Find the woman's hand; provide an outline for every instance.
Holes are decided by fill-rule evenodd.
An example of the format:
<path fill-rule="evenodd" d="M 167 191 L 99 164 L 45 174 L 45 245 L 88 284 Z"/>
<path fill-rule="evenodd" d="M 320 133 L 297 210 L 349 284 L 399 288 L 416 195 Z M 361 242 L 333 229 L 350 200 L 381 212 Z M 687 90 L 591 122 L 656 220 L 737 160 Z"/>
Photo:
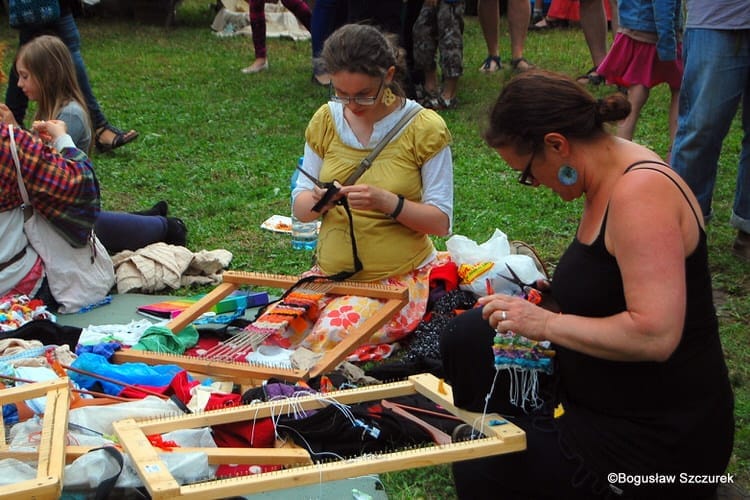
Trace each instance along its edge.
<path fill-rule="evenodd" d="M 340 193 L 347 198 L 348 203 L 351 209 L 378 211 L 387 214 L 392 213 L 398 201 L 397 196 L 392 192 L 367 184 L 357 184 L 349 186 L 342 186 Z"/>
<path fill-rule="evenodd" d="M 482 306 L 482 315 L 489 323 L 492 328 L 499 332 L 512 331 L 533 340 L 548 340 L 545 336 L 547 323 L 552 313 L 522 298 L 503 294 L 495 294 L 479 298 L 477 303 Z"/>
<path fill-rule="evenodd" d="M 67 128 L 65 122 L 61 120 L 49 120 L 47 121 L 35 121 L 32 125 L 32 131 L 36 132 L 40 137 L 40 138 L 46 142 L 50 142 L 67 133 Z"/>
<path fill-rule="evenodd" d="M 317 204 L 326 194 L 329 190 L 316 186 L 314 186 L 311 192 L 311 198 L 313 201 L 313 206 Z M 326 205 L 321 208 L 320 215 L 324 214 L 329 210 L 335 206 L 336 204 L 344 195 L 340 191 L 332 196 L 330 200 Z M 338 181 L 334 181 L 334 186 L 337 188 L 342 188 Z"/>
<path fill-rule="evenodd" d="M 15 119 L 14 115 L 8 106 L 0 103 L 0 123 L 4 123 L 12 125 L 16 127 L 19 126 Z"/>

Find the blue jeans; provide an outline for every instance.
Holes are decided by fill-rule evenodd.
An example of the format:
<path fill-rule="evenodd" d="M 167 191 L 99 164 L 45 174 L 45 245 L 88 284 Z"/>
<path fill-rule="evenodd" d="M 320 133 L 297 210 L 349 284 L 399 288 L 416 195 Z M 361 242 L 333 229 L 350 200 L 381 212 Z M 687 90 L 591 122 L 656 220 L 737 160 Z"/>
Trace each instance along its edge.
<path fill-rule="evenodd" d="M 683 39 L 684 71 L 679 103 L 678 127 L 672 153 L 672 167 L 683 177 L 695 194 L 706 219 L 712 215 L 712 198 L 722 144 L 742 99 L 742 117 L 743 137 L 737 176 L 734 204 L 730 222 L 735 228 L 750 233 L 750 30 L 722 30 L 687 28 Z"/>
<path fill-rule="evenodd" d="M 311 34 L 312 54 L 313 58 L 319 57 L 325 41 L 332 32 L 338 27 L 344 24 L 346 20 L 346 5 L 337 5 L 345 3 L 339 0 L 316 0 L 312 11 Z"/>
<path fill-rule="evenodd" d="M 93 126 L 95 130 L 107 124 L 107 120 L 100 109 L 99 105 L 92 91 L 80 49 L 80 36 L 73 15 L 69 14 L 63 16 L 53 23 L 42 27 L 24 27 L 19 29 L 19 47 L 39 35 L 48 34 L 58 36 L 69 48 L 76 70 L 78 82 L 86 102 Z M 18 86 L 18 76 L 14 64 L 10 73 L 5 102 L 13 113 L 16 120 L 19 124 L 23 124 L 28 104 L 28 99 Z"/>

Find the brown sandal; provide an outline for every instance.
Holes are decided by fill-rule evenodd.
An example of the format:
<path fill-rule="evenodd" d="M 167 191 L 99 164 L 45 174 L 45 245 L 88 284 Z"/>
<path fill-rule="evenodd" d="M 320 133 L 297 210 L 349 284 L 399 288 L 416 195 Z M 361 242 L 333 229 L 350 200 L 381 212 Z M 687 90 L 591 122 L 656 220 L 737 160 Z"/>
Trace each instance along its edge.
<path fill-rule="evenodd" d="M 125 132 L 109 124 L 106 124 L 97 130 L 95 138 L 95 144 L 97 152 L 108 152 L 125 145 L 133 141 L 138 138 L 139 134 L 136 130 L 132 130 Z M 111 143 L 105 143 L 100 140 L 102 135 L 107 131 L 112 132 L 114 136 Z"/>

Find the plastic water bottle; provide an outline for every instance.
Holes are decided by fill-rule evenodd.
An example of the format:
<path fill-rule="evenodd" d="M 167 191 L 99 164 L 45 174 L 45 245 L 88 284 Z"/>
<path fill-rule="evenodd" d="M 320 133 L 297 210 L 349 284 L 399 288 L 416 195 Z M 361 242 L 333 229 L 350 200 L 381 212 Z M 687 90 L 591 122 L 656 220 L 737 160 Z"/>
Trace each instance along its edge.
<path fill-rule="evenodd" d="M 299 221 L 294 215 L 292 210 L 291 217 L 292 227 L 291 231 L 292 237 L 292 249 L 314 250 L 316 246 L 318 229 L 318 221 L 306 222 Z M 297 180 L 300 174 L 299 170 L 295 169 L 292 175 L 290 185 L 292 192 L 296 186 Z M 303 161 L 302 156 L 297 163 L 301 166 Z"/>

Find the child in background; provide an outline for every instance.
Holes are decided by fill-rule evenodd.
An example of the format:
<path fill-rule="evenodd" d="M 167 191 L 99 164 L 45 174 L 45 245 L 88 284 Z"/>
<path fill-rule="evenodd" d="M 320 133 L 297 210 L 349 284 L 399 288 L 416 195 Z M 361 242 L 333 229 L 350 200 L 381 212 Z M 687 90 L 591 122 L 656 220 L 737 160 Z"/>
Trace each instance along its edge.
<path fill-rule="evenodd" d="M 425 0 L 417 19 L 413 26 L 413 54 L 415 68 L 424 72 L 424 90 L 426 95 L 421 104 L 426 107 L 434 109 L 451 109 L 456 107 L 457 103 L 456 97 L 458 80 L 463 70 L 463 58 L 464 0 Z M 441 90 L 438 81 L 435 57 L 439 48 L 440 54 L 440 62 L 443 84 Z"/>
<path fill-rule="evenodd" d="M 632 108 L 629 116 L 618 125 L 617 136 L 631 140 L 642 108 L 648 99 L 651 88 L 661 83 L 666 83 L 670 86 L 671 96 L 669 115 L 670 149 L 676 132 L 679 94 L 683 71 L 680 36 L 682 24 L 681 0 L 618 0 L 620 27 L 609 52 L 598 68 L 598 73 L 606 78 L 607 82 L 627 89 L 628 99 Z"/>
<path fill-rule="evenodd" d="M 42 35 L 31 40 L 20 48 L 15 58 L 15 68 L 19 76 L 17 85 L 30 100 L 38 103 L 34 121 L 60 120 L 65 123 L 68 134 L 77 148 L 85 152 L 91 150 L 92 130 L 88 110 L 78 83 L 72 58 L 66 45 L 56 36 Z M 109 253 L 113 254 L 125 250 L 136 250 L 157 241 L 185 247 L 187 230 L 183 221 L 173 217 L 166 217 L 168 208 L 166 201 L 160 201 L 149 210 L 135 213 L 101 211 L 94 227 L 96 234 Z M 0 121 L 19 127 L 11 111 L 7 106 L 0 104 Z M 50 138 L 40 135 L 45 142 Z"/>

